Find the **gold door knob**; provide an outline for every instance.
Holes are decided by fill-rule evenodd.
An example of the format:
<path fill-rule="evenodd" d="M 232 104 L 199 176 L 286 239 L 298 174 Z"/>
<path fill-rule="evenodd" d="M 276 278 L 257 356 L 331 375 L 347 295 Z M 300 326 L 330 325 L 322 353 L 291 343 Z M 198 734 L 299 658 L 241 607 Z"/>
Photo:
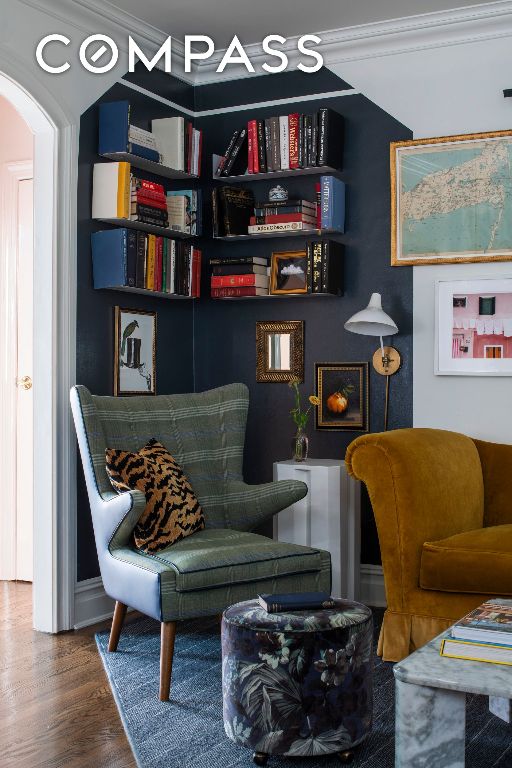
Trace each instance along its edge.
<path fill-rule="evenodd" d="M 32 387 L 32 380 L 30 376 L 25 376 L 20 379 L 19 379 L 17 383 L 19 387 L 21 387 L 26 390 L 30 390 Z"/>

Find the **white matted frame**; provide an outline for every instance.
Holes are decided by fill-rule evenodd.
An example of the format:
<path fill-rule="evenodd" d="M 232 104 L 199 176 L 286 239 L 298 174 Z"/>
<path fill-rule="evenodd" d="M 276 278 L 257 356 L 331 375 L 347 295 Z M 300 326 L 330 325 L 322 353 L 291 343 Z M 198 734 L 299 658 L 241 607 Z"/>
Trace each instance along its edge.
<path fill-rule="evenodd" d="M 0 92 L 17 110 L 34 134 L 34 363 L 33 367 L 34 427 L 34 559 L 33 626 L 40 631 L 53 632 L 71 628 L 74 620 L 74 595 L 76 579 L 76 449 L 69 403 L 69 390 L 75 381 L 76 350 L 75 333 L 76 305 L 76 226 L 77 126 L 43 82 L 11 54 L 5 56 L 0 50 Z"/>
<path fill-rule="evenodd" d="M 476 294 L 488 295 L 512 294 L 512 277 L 503 276 L 464 280 L 436 281 L 435 336 L 435 351 L 434 374 L 440 375 L 493 376 L 512 376 L 512 357 L 492 358 L 479 357 L 475 358 L 452 357 L 453 328 L 453 298 L 461 295 L 468 296 Z M 504 331 L 502 338 L 507 338 Z"/>

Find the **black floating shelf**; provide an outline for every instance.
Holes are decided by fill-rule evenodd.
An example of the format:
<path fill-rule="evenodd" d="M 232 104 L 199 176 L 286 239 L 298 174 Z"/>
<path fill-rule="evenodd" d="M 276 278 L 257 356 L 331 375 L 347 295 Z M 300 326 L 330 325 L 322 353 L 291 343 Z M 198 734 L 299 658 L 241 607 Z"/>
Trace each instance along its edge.
<path fill-rule="evenodd" d="M 115 161 L 122 161 L 129 162 L 132 166 L 149 172 L 153 174 L 172 179 L 193 180 L 199 180 L 198 176 L 187 173 L 183 171 L 167 167 L 157 162 L 146 159 L 130 153 L 120 152 L 115 152 L 111 153 L 105 153 L 100 156 Z"/>
<path fill-rule="evenodd" d="M 162 227 L 122 218 L 98 218 L 93 220 L 108 224 L 133 229 L 167 237 L 171 239 L 189 239 L 197 236 L 174 230 L 166 227 Z"/>
<path fill-rule="evenodd" d="M 308 176 L 315 176 L 327 174 L 337 176 L 341 176 L 342 172 L 340 169 L 336 169 L 329 166 L 315 166 L 299 169 L 293 169 L 276 171 L 264 173 L 258 173 L 229 176 L 221 176 L 214 174 L 212 179 L 226 183 L 247 183 L 247 182 L 268 180 L 291 177 Z"/>
<path fill-rule="evenodd" d="M 306 237 L 313 236 L 320 237 L 330 235 L 344 235 L 342 231 L 334 229 L 310 229 L 306 230 L 293 230 L 279 231 L 263 232 L 251 234 L 222 236 L 214 237 L 213 240 L 226 241 L 230 241 L 247 240 L 265 238 L 294 237 Z"/>
<path fill-rule="evenodd" d="M 197 297 L 169 293 L 127 286 L 110 286 L 112 287 L 98 288 L 94 290 L 111 290 L 144 295 L 173 300 L 195 300 Z"/>
<path fill-rule="evenodd" d="M 288 294 L 271 294 L 251 296 L 236 296 L 214 297 L 209 297 L 215 301 L 233 301 L 261 299 L 267 300 L 268 299 L 305 299 L 328 298 L 340 298 L 337 294 L 327 293 L 293 293 Z"/>

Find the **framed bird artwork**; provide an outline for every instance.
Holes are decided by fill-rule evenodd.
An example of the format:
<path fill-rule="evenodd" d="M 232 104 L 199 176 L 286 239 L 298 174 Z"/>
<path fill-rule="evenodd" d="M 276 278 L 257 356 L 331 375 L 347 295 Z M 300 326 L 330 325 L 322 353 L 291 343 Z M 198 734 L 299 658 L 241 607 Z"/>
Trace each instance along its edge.
<path fill-rule="evenodd" d="M 156 395 L 156 312 L 152 312 L 123 308 L 116 306 L 114 310 L 115 331 L 114 364 L 114 395 Z"/>

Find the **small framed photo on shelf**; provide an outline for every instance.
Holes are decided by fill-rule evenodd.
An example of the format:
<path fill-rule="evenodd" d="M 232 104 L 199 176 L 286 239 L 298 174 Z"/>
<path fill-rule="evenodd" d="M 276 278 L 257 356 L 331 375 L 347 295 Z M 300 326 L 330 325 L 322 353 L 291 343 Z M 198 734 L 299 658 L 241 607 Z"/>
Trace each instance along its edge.
<path fill-rule="evenodd" d="M 114 367 L 114 395 L 156 395 L 156 312 L 151 312 L 122 308 L 117 305 L 114 309 L 115 330 Z"/>
<path fill-rule="evenodd" d="M 273 252 L 271 259 L 270 295 L 288 294 L 299 294 L 308 292 L 307 278 L 308 260 L 306 250 L 301 251 L 295 251 Z"/>
<path fill-rule="evenodd" d="M 436 332 L 435 375 L 512 376 L 512 277 L 468 280 L 438 281 L 436 285 Z"/>
<path fill-rule="evenodd" d="M 317 430 L 333 430 L 340 431 L 351 430 L 365 432 L 369 431 L 369 383 L 368 362 L 351 362 L 349 363 L 315 363 L 315 392 L 320 401 L 315 410 L 316 419 L 315 424 Z"/>

